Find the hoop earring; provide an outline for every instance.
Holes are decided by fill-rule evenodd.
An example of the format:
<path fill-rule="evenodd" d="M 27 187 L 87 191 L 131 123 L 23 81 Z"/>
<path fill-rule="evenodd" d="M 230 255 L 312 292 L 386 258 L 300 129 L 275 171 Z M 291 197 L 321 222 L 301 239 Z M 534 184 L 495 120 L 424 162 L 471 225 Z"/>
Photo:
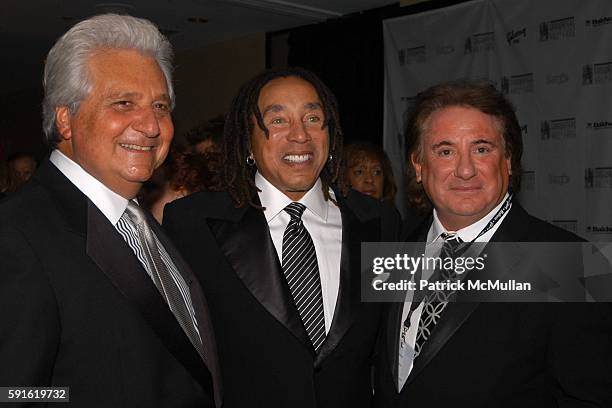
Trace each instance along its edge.
<path fill-rule="evenodd" d="M 246 157 L 246 164 L 251 167 L 255 165 L 255 159 L 251 156 L 253 155 L 250 155 Z"/>

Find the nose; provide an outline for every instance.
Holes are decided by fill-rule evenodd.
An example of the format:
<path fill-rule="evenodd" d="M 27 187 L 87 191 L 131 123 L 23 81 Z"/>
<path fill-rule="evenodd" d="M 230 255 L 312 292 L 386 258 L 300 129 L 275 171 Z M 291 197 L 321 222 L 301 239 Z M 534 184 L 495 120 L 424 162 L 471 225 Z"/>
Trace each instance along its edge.
<path fill-rule="evenodd" d="M 476 168 L 472 156 L 469 151 L 468 152 L 460 153 L 458 155 L 455 171 L 455 176 L 462 179 L 467 180 L 475 176 L 476 174 Z"/>
<path fill-rule="evenodd" d="M 139 113 L 139 115 L 133 123 L 132 126 L 134 129 L 142 133 L 146 136 L 150 138 L 154 138 L 160 135 L 160 131 L 159 122 L 157 116 L 152 108 L 143 108 Z"/>
<path fill-rule="evenodd" d="M 363 174 L 365 175 L 364 180 L 364 182 L 369 184 L 373 184 L 373 174 L 371 172 L 367 171 Z"/>
<path fill-rule="evenodd" d="M 306 124 L 301 121 L 302 120 L 297 120 L 292 123 L 290 131 L 288 135 L 288 140 L 293 141 L 299 143 L 304 143 L 311 140 Z"/>

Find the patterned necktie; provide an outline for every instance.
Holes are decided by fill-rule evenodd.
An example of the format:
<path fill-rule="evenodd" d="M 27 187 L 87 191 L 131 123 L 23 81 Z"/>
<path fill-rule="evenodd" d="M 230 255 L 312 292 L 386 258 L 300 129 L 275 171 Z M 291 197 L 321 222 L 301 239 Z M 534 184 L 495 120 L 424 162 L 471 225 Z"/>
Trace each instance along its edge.
<path fill-rule="evenodd" d="M 454 295 L 455 291 L 451 290 L 434 290 L 425 297 L 423 301 L 423 308 L 419 322 L 414 353 L 415 359 L 420 353 L 424 344 L 430 336 L 433 329 L 440 319 L 443 311 L 446 307 L 450 298 Z M 459 236 L 454 233 L 443 233 L 442 236 L 444 243 L 441 249 L 440 255 L 443 265 L 446 258 L 456 258 L 459 247 L 463 242 Z M 453 269 L 446 269 L 442 268 L 440 272 L 440 281 L 456 281 L 457 275 Z"/>
<path fill-rule="evenodd" d="M 294 202 L 283 209 L 292 217 L 284 232 L 282 248 L 282 266 L 289 287 L 307 333 L 316 351 L 318 351 L 325 338 L 325 324 L 321 284 L 315 248 L 311 237 L 304 226 L 301 217 L 306 208 L 302 203 Z"/>
<path fill-rule="evenodd" d="M 202 342 L 196 328 L 196 323 L 192 317 L 186 302 L 185 298 L 181 293 L 181 289 L 168 269 L 161 256 L 157 241 L 152 230 L 150 229 L 145 215 L 140 207 L 134 202 L 130 200 L 126 209 L 124 215 L 138 233 L 135 242 L 140 248 L 148 267 L 155 285 L 166 302 L 182 328 L 202 358 L 206 361 L 203 348 Z M 188 290 L 187 287 L 182 290 Z"/>

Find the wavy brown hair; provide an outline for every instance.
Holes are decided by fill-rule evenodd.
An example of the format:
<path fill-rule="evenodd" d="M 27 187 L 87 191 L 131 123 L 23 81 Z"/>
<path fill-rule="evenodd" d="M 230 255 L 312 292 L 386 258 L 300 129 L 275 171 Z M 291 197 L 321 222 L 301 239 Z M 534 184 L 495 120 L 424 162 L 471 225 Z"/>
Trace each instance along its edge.
<path fill-rule="evenodd" d="M 469 107 L 494 117 L 500 127 L 504 143 L 504 155 L 511 158 L 512 175 L 510 177 L 510 188 L 515 192 L 519 191 L 522 171 L 521 160 L 523 150 L 522 133 L 514 108 L 509 100 L 490 83 L 462 80 L 439 84 L 431 87 L 417 95 L 415 106 L 408 117 L 405 133 L 406 147 L 408 164 L 407 169 L 407 186 L 408 202 L 410 206 L 422 213 L 426 213 L 431 210 L 432 205 L 421 184 L 416 181 L 416 173 L 411 161 L 413 154 L 420 160 L 423 154 L 422 137 L 427 129 L 428 121 L 432 114 L 440 110 L 453 106 Z"/>

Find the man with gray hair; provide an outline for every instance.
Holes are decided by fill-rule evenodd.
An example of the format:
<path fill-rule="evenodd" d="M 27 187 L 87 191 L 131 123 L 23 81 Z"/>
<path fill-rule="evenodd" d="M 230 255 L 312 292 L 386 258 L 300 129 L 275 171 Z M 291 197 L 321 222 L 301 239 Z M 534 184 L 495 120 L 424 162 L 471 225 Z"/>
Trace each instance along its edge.
<path fill-rule="evenodd" d="M 28 391 L 35 387 L 68 387 L 71 406 L 181 407 L 186 406 L 210 407 L 222 405 L 216 348 L 206 301 L 199 283 L 153 219 L 139 208 L 135 197 L 141 186 L 164 160 L 174 132 L 171 116 L 174 100 L 171 76 L 172 48 L 168 41 L 149 20 L 109 14 L 97 16 L 78 23 L 60 38 L 48 54 L 44 74 L 43 126 L 52 152 L 49 158 L 23 189 L 0 204 L 0 386 L 9 386 Z M 69 394 L 53 393 L 58 398 Z"/>

